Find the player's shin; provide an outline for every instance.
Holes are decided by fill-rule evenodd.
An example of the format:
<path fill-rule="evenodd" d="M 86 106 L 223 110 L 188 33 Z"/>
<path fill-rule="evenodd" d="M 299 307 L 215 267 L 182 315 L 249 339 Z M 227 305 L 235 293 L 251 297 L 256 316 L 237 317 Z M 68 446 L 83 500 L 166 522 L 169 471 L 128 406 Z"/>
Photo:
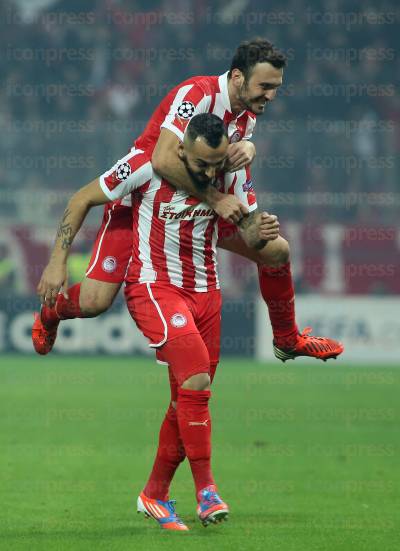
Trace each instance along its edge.
<path fill-rule="evenodd" d="M 176 411 L 174 407 L 170 404 L 160 429 L 158 451 L 154 463 L 151 474 L 143 491 L 146 496 L 150 498 L 165 501 L 169 500 L 169 487 L 176 470 L 181 462 L 185 459 L 185 452 L 182 441 L 180 437 Z"/>
<path fill-rule="evenodd" d="M 177 415 L 179 430 L 191 468 L 196 488 L 196 496 L 204 488 L 215 484 L 211 469 L 211 419 L 208 404 L 211 394 L 210 390 L 196 390 L 179 388 L 178 392 L 177 411 Z"/>
<path fill-rule="evenodd" d="M 295 319 L 295 297 L 290 262 L 288 262 L 282 266 L 278 267 L 259 266 L 259 278 L 260 290 L 264 300 L 267 305 L 274 337 L 274 343 L 285 348 L 290 348 L 295 345 L 297 337 L 298 331 Z"/>

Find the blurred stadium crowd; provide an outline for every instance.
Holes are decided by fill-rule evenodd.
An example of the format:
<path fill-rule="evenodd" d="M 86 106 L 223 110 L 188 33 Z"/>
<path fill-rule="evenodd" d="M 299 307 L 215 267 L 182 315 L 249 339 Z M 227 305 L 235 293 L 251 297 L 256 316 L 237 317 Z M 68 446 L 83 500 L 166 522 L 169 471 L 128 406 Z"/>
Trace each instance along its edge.
<path fill-rule="evenodd" d="M 286 52 L 289 61 L 284 84 L 277 98 L 258 122 L 254 138 L 257 148 L 253 174 L 260 205 L 278 213 L 282 220 L 357 223 L 374 220 L 378 224 L 395 224 L 399 214 L 399 170 L 395 162 L 400 142 L 399 130 L 400 100 L 395 94 L 395 75 L 400 73 L 396 41 L 398 33 L 399 5 L 395 0 L 363 3 L 355 0 L 308 0 L 270 1 L 238 0 L 209 2 L 182 0 L 59 0 L 4 0 L 0 5 L 2 55 L 0 65 L 3 85 L 0 90 L 1 157 L 0 178 L 1 182 L 0 211 L 3 221 L 54 225 L 72 191 L 92 179 L 126 153 L 162 97 L 176 84 L 193 74 L 219 74 L 228 69 L 234 49 L 240 41 L 256 36 L 266 37 Z"/>

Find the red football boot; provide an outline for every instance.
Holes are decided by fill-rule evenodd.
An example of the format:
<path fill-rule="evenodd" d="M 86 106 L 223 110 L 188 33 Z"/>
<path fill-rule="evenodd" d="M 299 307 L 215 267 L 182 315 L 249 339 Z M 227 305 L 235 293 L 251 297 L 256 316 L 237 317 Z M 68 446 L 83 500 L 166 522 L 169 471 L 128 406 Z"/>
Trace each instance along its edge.
<path fill-rule="evenodd" d="M 49 353 L 52 349 L 54 345 L 56 339 L 58 327 L 60 320 L 57 321 L 52 324 L 51 328 L 46 328 L 41 319 L 41 315 L 35 311 L 34 316 L 34 322 L 32 328 L 32 340 L 34 348 L 37 353 L 41 355 L 45 355 Z"/>
<path fill-rule="evenodd" d="M 198 495 L 199 502 L 197 508 L 197 514 L 204 527 L 206 527 L 211 523 L 215 524 L 224 520 L 225 522 L 228 518 L 229 512 L 229 506 L 221 499 L 216 490 L 215 485 L 210 485 L 199 492 Z"/>
<path fill-rule="evenodd" d="M 273 347 L 275 356 L 284 362 L 290 359 L 295 359 L 296 357 L 303 356 L 313 357 L 325 361 L 330 358 L 334 359 L 343 352 L 344 348 L 343 344 L 340 342 L 332 339 L 321 337 L 316 337 L 308 334 L 312 331 L 312 327 L 306 327 L 301 334 L 297 335 L 297 341 L 294 347 L 278 346 L 274 343 Z"/>

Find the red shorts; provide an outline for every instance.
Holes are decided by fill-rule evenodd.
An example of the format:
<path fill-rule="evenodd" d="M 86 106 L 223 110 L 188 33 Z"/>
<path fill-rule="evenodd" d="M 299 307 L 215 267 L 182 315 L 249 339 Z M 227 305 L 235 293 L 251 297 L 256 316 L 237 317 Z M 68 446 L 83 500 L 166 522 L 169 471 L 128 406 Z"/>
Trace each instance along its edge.
<path fill-rule="evenodd" d="M 174 341 L 179 342 L 179 356 L 176 362 L 183 364 L 183 373 L 174 374 L 180 383 L 196 372 L 204 371 L 204 351 L 206 355 L 207 368 L 218 363 L 220 350 L 221 294 L 219 290 L 215 290 L 203 293 L 185 290 L 167 283 L 158 282 L 154 283 L 127 284 L 125 288 L 125 296 L 129 312 L 140 330 L 150 341 L 149 346 L 158 350 L 158 357 L 162 359 L 167 349 L 171 350 Z M 168 361 L 174 371 L 173 355 L 169 354 Z"/>
<path fill-rule="evenodd" d="M 91 257 L 86 273 L 86 277 L 100 281 L 112 283 L 121 283 L 124 281 L 132 251 L 132 207 L 128 206 L 123 206 L 117 203 L 110 203 L 105 209 L 102 222 L 96 238 Z"/>

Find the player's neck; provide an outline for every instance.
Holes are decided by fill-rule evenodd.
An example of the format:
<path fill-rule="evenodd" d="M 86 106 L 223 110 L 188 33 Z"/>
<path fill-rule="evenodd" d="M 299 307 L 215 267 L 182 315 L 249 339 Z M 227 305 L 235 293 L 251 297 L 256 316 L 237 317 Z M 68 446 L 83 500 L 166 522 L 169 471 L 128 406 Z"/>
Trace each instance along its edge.
<path fill-rule="evenodd" d="M 241 112 L 245 109 L 242 104 L 240 100 L 237 96 L 237 92 L 230 79 L 228 79 L 228 94 L 231 107 L 231 110 L 233 114 L 237 114 Z"/>

